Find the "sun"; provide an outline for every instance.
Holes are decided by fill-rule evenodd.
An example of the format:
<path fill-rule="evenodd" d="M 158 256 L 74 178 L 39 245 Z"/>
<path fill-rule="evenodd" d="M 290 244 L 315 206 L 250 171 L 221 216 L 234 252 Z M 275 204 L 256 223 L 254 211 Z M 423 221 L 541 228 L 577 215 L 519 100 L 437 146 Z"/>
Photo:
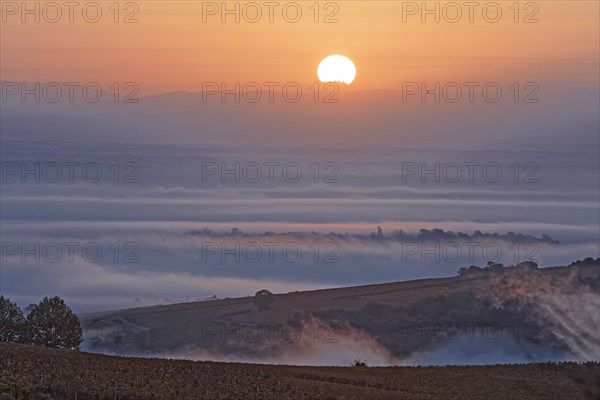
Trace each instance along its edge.
<path fill-rule="evenodd" d="M 318 66 L 317 73 L 318 77 L 321 82 L 342 82 L 349 85 L 353 82 L 356 76 L 356 69 L 354 63 L 349 58 L 342 55 L 332 55 L 323 59 Z"/>

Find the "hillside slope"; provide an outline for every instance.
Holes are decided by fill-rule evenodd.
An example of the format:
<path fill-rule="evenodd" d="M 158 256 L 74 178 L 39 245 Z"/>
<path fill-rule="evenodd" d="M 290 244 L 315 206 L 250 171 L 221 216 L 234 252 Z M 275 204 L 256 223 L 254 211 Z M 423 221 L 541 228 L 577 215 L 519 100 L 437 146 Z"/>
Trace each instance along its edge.
<path fill-rule="evenodd" d="M 87 351 L 110 354 L 171 357 L 203 360 L 306 364 L 311 365 L 349 365 L 355 357 L 368 358 L 372 365 L 536 362 L 569 360 L 600 361 L 600 319 L 596 310 L 600 305 L 599 279 L 600 263 L 600 259 L 566 266 L 540 269 L 528 262 L 509 268 L 493 265 L 483 270 L 471 268 L 454 277 L 271 295 L 146 307 L 82 315 L 85 337 L 83 348 Z M 443 353 L 445 357 L 431 356 L 434 352 Z"/>

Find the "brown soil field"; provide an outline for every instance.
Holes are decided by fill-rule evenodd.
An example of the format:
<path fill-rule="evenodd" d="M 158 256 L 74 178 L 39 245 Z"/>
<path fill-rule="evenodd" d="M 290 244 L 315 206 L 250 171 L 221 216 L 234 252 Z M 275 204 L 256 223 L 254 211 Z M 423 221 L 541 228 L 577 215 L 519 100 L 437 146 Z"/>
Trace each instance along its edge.
<path fill-rule="evenodd" d="M 310 367 L 203 362 L 176 360 L 118 357 L 0 342 L 0 391 L 14 391 L 29 385 L 36 385 L 54 400 L 123 399 L 230 399 L 234 400 L 247 399 L 281 400 L 290 399 L 370 399 L 544 399 L 600 399 L 600 363 L 573 363 L 478 366 L 422 367 Z M 17 399 L 29 398 L 20 394 Z"/>

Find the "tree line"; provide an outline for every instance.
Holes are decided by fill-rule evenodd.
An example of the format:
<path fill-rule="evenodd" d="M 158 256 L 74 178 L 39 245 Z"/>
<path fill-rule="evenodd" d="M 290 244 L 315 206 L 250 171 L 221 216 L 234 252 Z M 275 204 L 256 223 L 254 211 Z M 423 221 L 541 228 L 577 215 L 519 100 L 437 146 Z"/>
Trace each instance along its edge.
<path fill-rule="evenodd" d="M 83 340 L 83 333 L 79 318 L 64 301 L 63 299 L 57 296 L 52 298 L 44 297 L 37 305 L 33 305 L 26 316 L 20 307 L 5 296 L 0 295 L 0 341 L 22 343 L 50 347 L 68 349 L 77 349 Z"/>

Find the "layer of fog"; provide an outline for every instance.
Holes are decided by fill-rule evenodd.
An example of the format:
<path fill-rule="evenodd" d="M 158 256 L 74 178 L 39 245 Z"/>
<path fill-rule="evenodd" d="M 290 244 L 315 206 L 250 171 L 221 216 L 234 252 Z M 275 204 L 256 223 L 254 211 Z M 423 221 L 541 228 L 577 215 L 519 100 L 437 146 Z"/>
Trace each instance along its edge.
<path fill-rule="evenodd" d="M 22 232 L 5 239 L 21 248 L 34 248 L 36 243 L 55 243 L 62 252 L 61 258 L 54 263 L 55 249 L 51 247 L 46 258 L 26 255 L 23 261 L 21 250 L 12 255 L 3 248 L 2 286 L 5 294 L 23 306 L 39 301 L 39 295 L 60 294 L 79 312 L 198 300 L 215 295 L 220 298 L 250 296 L 264 288 L 276 293 L 437 277 L 455 276 L 459 268 L 471 265 L 485 265 L 488 261 L 503 262 L 506 266 L 533 259 L 543 266 L 565 265 L 575 260 L 598 254 L 598 243 L 560 244 L 525 236 L 518 240 L 478 236 L 457 238 L 453 240 L 401 240 L 354 235 L 350 236 L 306 233 L 229 235 L 218 233 L 203 233 L 115 235 L 104 231 L 101 235 L 35 236 Z M 102 258 L 95 261 L 95 247 L 85 258 L 82 247 L 85 243 L 94 243 L 102 253 Z M 70 261 L 67 247 L 60 244 L 70 242 L 81 243 Z M 114 243 L 119 243 L 118 259 L 115 263 Z M 136 248 L 125 248 L 126 243 L 135 243 Z"/>

